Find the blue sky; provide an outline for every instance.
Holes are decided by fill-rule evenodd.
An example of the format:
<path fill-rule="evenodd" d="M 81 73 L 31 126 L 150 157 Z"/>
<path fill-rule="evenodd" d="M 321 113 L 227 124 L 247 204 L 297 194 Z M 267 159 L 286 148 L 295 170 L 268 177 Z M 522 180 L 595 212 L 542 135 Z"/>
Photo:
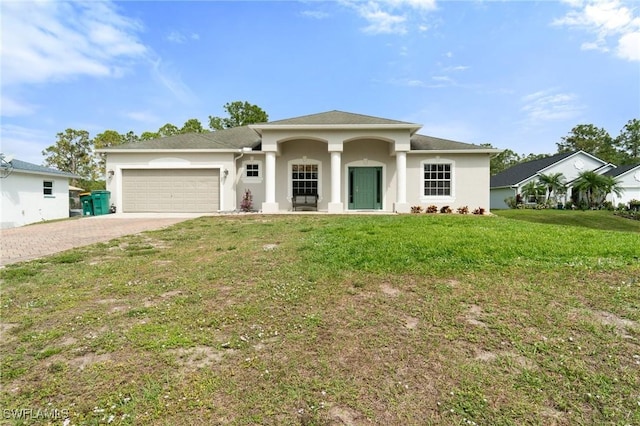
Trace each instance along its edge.
<path fill-rule="evenodd" d="M 109 128 L 121 133 L 153 131 L 168 122 L 180 127 L 188 118 L 198 118 L 207 128 L 209 115 L 225 116 L 224 103 L 240 100 L 261 106 L 273 121 L 336 109 L 423 124 L 419 133 L 473 143 L 488 143 L 520 153 L 555 153 L 557 144 L 576 124 L 589 123 L 605 128 L 615 138 L 628 120 L 640 117 L 640 2 L 619 0 L 519 2 L 410 0 L 347 1 L 275 1 L 121 2 L 1 1 L 1 152 L 41 165 L 43 149 L 55 143 L 57 133 L 69 128 L 88 130 L 92 137 Z"/>

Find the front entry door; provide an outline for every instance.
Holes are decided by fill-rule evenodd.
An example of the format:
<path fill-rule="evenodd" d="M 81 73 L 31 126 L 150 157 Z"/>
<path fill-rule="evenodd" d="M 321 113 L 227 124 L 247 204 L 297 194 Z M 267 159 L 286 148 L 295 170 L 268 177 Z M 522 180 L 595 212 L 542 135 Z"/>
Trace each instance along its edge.
<path fill-rule="evenodd" d="M 349 209 L 382 209 L 382 167 L 349 167 Z"/>

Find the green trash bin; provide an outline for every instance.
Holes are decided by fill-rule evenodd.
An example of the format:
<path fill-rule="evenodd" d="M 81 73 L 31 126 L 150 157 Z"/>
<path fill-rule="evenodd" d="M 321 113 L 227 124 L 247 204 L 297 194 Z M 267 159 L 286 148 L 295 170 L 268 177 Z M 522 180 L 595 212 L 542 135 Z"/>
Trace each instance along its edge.
<path fill-rule="evenodd" d="M 91 197 L 93 201 L 93 205 L 94 215 L 104 215 L 110 213 L 110 192 L 103 190 L 97 190 L 91 192 Z"/>
<path fill-rule="evenodd" d="M 82 193 L 80 194 L 79 194 L 82 207 L 83 211 L 83 216 L 87 216 L 94 215 L 94 211 L 93 202 L 92 198 L 91 193 Z"/>

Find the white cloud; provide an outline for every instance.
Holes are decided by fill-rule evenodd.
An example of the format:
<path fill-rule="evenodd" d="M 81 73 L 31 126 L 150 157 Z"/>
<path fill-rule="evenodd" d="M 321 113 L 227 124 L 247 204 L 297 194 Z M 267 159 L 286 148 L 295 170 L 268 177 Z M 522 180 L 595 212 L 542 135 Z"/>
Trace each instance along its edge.
<path fill-rule="evenodd" d="M 159 58 L 152 63 L 152 74 L 155 80 L 159 82 L 163 86 L 172 93 L 172 95 L 182 102 L 188 104 L 194 99 L 194 95 L 188 86 L 183 82 L 179 72 L 178 72 L 172 68 L 171 64 L 165 63 Z"/>
<path fill-rule="evenodd" d="M 324 19 L 329 17 L 329 14 L 325 12 L 321 11 L 313 10 L 307 10 L 302 12 L 301 11 L 301 15 L 307 17 L 317 19 Z"/>
<path fill-rule="evenodd" d="M 524 105 L 520 110 L 526 114 L 527 120 L 531 124 L 550 121 L 565 120 L 576 118 L 584 108 L 577 103 L 577 96 L 571 93 L 559 93 L 554 89 L 548 89 L 525 95 L 521 100 Z"/>
<path fill-rule="evenodd" d="M 127 117 L 136 121 L 144 123 L 156 123 L 160 120 L 154 114 L 148 111 L 131 111 L 124 114 Z"/>
<path fill-rule="evenodd" d="M 403 35 L 408 33 L 411 28 L 415 27 L 420 33 L 428 30 L 430 26 L 424 22 L 424 14 L 437 9 L 436 0 L 384 0 L 372 1 L 342 0 L 341 3 L 355 10 L 360 17 L 367 21 L 368 25 L 362 28 L 362 31 L 369 34 L 398 34 Z"/>
<path fill-rule="evenodd" d="M 42 130 L 28 128 L 20 126 L 3 123 L 0 127 L 0 139 L 2 142 L 0 149 L 4 154 L 12 155 L 17 159 L 37 164 L 42 164 L 44 159 L 41 153 L 43 150 L 55 143 L 56 138 Z"/>
<path fill-rule="evenodd" d="M 102 76 L 119 76 L 122 72 L 122 60 L 134 57 L 144 57 L 148 49 L 138 41 L 136 33 L 141 30 L 141 24 L 118 14 L 115 6 L 106 2 L 81 2 L 68 3 L 49 1 L 39 2 L 2 2 L 2 43 L 0 47 L 0 53 L 2 57 L 2 86 L 63 80 L 79 75 Z"/>
<path fill-rule="evenodd" d="M 406 17 L 402 15 L 394 15 L 388 12 L 381 10 L 378 4 L 374 3 L 367 3 L 367 4 L 359 8 L 359 12 L 362 17 L 369 22 L 369 25 L 362 29 L 364 32 L 372 34 L 393 34 L 405 34 L 407 31 L 405 25 Z"/>
<path fill-rule="evenodd" d="M 637 32 L 629 33 L 622 35 L 618 41 L 617 52 L 618 56 L 626 59 L 632 61 L 640 61 L 640 31 Z"/>
<path fill-rule="evenodd" d="M 0 99 L 0 116 L 6 117 L 10 117 L 30 115 L 35 112 L 36 108 L 35 106 L 27 103 L 18 101 L 10 97 L 3 93 Z"/>
<path fill-rule="evenodd" d="M 590 0 L 586 1 L 572 1 L 567 3 L 573 8 L 563 17 L 553 21 L 553 25 L 564 26 L 582 29 L 596 38 L 582 43 L 581 48 L 585 50 L 598 50 L 606 53 L 611 50 L 610 45 L 615 43 L 618 47 L 614 50 L 617 56 L 628 61 L 640 61 L 640 16 L 636 9 L 630 9 L 620 0 L 613 0 L 601 1 Z"/>
<path fill-rule="evenodd" d="M 185 34 L 181 32 L 173 30 L 164 38 L 168 41 L 177 44 L 181 44 L 185 43 L 190 40 L 199 40 L 200 36 L 196 33 Z"/>

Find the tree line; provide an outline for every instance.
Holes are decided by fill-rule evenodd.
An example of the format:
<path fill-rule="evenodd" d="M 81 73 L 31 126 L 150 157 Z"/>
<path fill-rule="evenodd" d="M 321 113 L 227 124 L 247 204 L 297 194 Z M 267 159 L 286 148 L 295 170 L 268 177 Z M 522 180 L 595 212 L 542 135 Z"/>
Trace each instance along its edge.
<path fill-rule="evenodd" d="M 181 128 L 167 122 L 156 131 L 146 131 L 138 135 L 132 131 L 122 134 L 115 130 L 106 130 L 92 138 L 87 130 L 70 129 L 57 133 L 55 143 L 42 151 L 45 166 L 51 167 L 78 175 L 82 178 L 72 180 L 72 184 L 87 190 L 104 189 L 105 159 L 104 154 L 97 154 L 94 150 L 130 143 L 161 138 L 180 134 L 193 133 L 201 133 L 220 130 L 268 121 L 268 114 L 259 106 L 240 101 L 235 101 L 223 105 L 228 117 L 209 116 L 209 130 L 205 129 L 200 121 L 195 118 L 187 119 Z"/>
<path fill-rule="evenodd" d="M 562 137 L 560 142 L 556 143 L 557 147 L 556 154 L 581 150 L 612 164 L 619 165 L 635 164 L 640 163 L 640 120 L 634 118 L 628 121 L 616 138 L 611 137 L 607 131 L 592 124 L 580 124 L 573 127 L 567 136 Z M 499 173 L 517 164 L 547 157 L 555 154 L 536 154 L 520 155 L 509 149 L 491 158 L 491 176 Z M 482 144 L 484 146 L 493 148 L 492 144 Z"/>

